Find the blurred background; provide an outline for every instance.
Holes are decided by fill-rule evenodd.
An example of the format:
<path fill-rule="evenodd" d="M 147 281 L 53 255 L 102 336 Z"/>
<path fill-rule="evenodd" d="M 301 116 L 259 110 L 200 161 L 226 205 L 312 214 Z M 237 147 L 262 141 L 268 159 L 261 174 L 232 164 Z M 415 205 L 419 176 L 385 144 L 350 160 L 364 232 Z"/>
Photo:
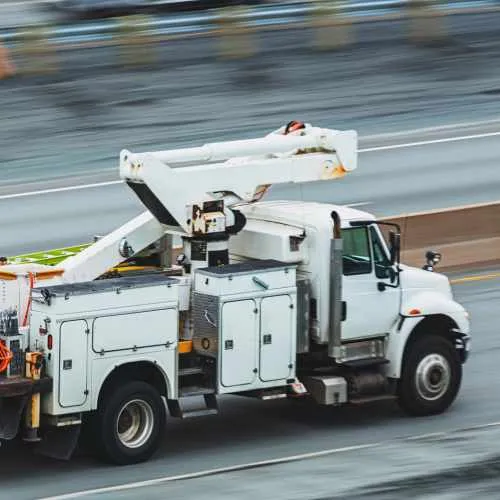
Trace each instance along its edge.
<path fill-rule="evenodd" d="M 358 170 L 321 193 L 314 186 L 270 191 L 269 197 L 287 196 L 359 206 L 383 216 L 499 200 L 500 1 L 496 0 L 349 0 L 250 0 L 3 0 L 0 4 L 0 208 L 2 215 L 1 256 L 87 243 L 95 234 L 105 234 L 144 210 L 135 196 L 119 183 L 118 161 L 121 148 L 137 151 L 172 148 L 263 135 L 294 119 L 330 128 L 358 130 L 362 152 Z M 4 466 L 11 476 L 1 481 L 10 498 L 32 498 L 43 493 L 52 494 L 176 473 L 322 449 L 490 424 L 499 420 L 500 406 L 489 384 L 497 368 L 498 336 L 491 326 L 500 322 L 498 281 L 457 286 L 458 299 L 471 307 L 478 347 L 465 380 L 463 397 L 449 414 L 425 420 L 407 420 L 385 406 L 360 413 L 347 410 L 334 417 L 328 411 L 303 409 L 296 414 L 283 405 L 268 413 L 244 401 L 215 423 L 203 422 L 171 437 L 158 461 L 134 469 L 106 471 L 83 459 L 58 467 L 20 455 Z M 426 441 L 413 455 L 393 455 L 392 470 L 403 476 L 410 464 L 423 476 L 446 463 L 456 463 L 457 474 L 438 479 L 452 496 L 432 496 L 428 489 L 419 498 L 464 498 L 478 485 L 468 481 L 489 481 L 489 499 L 498 495 L 498 441 L 482 435 L 480 442 L 448 439 L 449 450 L 435 453 Z M 391 496 L 383 488 L 375 498 L 417 498 L 415 483 L 408 482 Z M 379 451 L 372 458 L 373 481 L 389 477 Z M 27 466 L 42 479 L 35 487 L 18 481 Z M 359 484 L 359 455 L 354 456 L 350 469 L 352 484 Z M 301 498 L 313 498 L 313 484 Z M 289 480 L 301 473 L 291 470 Z M 481 465 L 469 468 L 472 459 Z M 488 462 L 481 452 L 488 449 Z"/>

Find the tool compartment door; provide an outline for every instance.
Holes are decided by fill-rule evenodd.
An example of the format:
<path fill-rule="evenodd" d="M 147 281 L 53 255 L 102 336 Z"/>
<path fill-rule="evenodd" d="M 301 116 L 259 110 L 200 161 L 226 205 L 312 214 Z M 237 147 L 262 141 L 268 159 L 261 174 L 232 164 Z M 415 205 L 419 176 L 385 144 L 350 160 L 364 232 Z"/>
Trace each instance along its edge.
<path fill-rule="evenodd" d="M 222 307 L 221 318 L 221 384 L 226 387 L 242 386 L 252 384 L 256 377 L 257 364 L 258 316 L 256 312 L 256 303 L 252 298 L 238 301 L 225 302 Z"/>
<path fill-rule="evenodd" d="M 61 324 L 60 330 L 59 353 L 59 403 L 62 408 L 82 406 L 86 401 L 88 393 L 87 380 L 88 333 L 88 326 L 86 320 L 75 320 L 73 321 L 66 321 Z"/>
<path fill-rule="evenodd" d="M 93 322 L 92 349 L 97 353 L 104 353 L 124 351 L 141 348 L 162 347 L 168 346 L 174 350 L 178 334 L 178 310 L 174 307 L 146 310 L 97 317 Z"/>
<path fill-rule="evenodd" d="M 290 365 L 292 362 L 292 352 L 293 346 L 291 337 L 294 332 L 293 324 L 295 311 L 291 296 L 287 294 L 283 295 L 273 296 L 263 298 L 261 304 L 260 327 L 260 379 L 266 382 L 270 381 L 288 379 L 290 372 Z"/>

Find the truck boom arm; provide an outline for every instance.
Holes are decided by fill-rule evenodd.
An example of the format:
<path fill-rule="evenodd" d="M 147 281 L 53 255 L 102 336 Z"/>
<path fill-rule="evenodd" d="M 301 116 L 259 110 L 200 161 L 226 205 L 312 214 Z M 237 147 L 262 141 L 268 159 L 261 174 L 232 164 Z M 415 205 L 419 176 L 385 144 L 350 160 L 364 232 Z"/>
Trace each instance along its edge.
<path fill-rule="evenodd" d="M 230 192 L 242 201 L 248 203 L 254 201 L 259 188 L 282 183 L 294 183 L 334 179 L 357 167 L 357 135 L 355 131 L 337 131 L 308 126 L 298 134 L 282 135 L 273 133 L 263 138 L 244 141 L 232 141 L 207 144 L 201 147 L 135 154 L 123 149 L 120 158 L 120 174 L 160 222 L 169 226 L 180 226 L 185 232 L 189 232 L 189 219 L 186 215 L 186 208 L 194 202 L 210 198 L 214 192 Z M 172 168 L 175 164 L 201 162 L 197 165 L 180 168 Z"/>
<path fill-rule="evenodd" d="M 186 206 L 193 202 L 212 197 L 213 193 L 230 191 L 235 194 L 238 200 L 245 202 L 253 202 L 257 187 L 280 183 L 333 179 L 357 168 L 357 135 L 355 131 L 341 131 L 317 128 L 307 125 L 305 129 L 284 136 L 281 128 L 262 138 L 212 143 L 199 147 L 135 154 L 125 150 L 120 155 L 120 174 L 149 209 L 77 254 L 61 262 L 59 267 L 63 269 L 62 281 L 68 283 L 93 280 L 126 258 L 119 246 L 126 241 L 130 254 L 134 255 L 160 239 L 168 228 L 188 230 Z M 198 162 L 198 165 L 174 169 L 170 166 Z"/>
<path fill-rule="evenodd" d="M 168 150 L 146 153 L 153 156 L 162 162 L 171 165 L 182 163 L 220 161 L 227 159 L 248 156 L 282 154 L 294 154 L 298 151 L 316 149 L 325 152 L 336 152 L 340 162 L 347 172 L 353 170 L 357 167 L 357 135 L 355 131 L 343 131 L 317 128 L 307 124 L 300 135 L 293 134 L 281 135 L 280 129 L 262 138 L 210 143 L 198 147 Z"/>
<path fill-rule="evenodd" d="M 146 211 L 105 236 L 76 255 L 65 259 L 58 267 L 64 270 L 61 280 L 66 283 L 71 283 L 87 281 L 92 281 L 114 266 L 123 261 L 128 256 L 120 252 L 122 251 L 121 243 L 125 241 L 128 246 L 128 252 L 133 255 L 160 239 L 165 234 L 165 229 L 154 217 L 150 212 Z"/>

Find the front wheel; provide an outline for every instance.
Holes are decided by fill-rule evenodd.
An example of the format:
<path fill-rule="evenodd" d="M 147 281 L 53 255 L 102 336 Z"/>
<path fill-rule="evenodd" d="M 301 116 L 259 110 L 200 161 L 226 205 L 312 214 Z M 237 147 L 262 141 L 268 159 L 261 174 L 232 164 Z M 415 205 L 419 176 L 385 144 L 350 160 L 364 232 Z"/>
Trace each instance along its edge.
<path fill-rule="evenodd" d="M 404 411 L 411 415 L 420 416 L 438 414 L 443 412 L 452 404 L 456 397 L 461 384 L 462 374 L 462 366 L 457 352 L 452 342 L 440 336 L 424 336 L 413 343 L 405 360 L 401 378 L 398 385 L 398 394 L 399 404 Z"/>
<path fill-rule="evenodd" d="M 165 425 L 165 408 L 160 395 L 151 385 L 140 381 L 133 381 L 109 393 L 98 412 L 96 425 L 96 429 L 99 440 L 101 455 L 107 460 L 120 465 L 138 463 L 149 459 L 159 446 Z"/>

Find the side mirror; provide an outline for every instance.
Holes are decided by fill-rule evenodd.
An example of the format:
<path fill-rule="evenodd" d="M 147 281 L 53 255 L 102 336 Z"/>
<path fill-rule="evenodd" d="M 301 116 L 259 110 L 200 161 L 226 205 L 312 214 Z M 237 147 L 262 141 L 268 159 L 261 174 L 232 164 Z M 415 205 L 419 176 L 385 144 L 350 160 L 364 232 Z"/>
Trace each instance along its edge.
<path fill-rule="evenodd" d="M 391 230 L 389 234 L 390 246 L 390 252 L 391 266 L 397 263 L 399 258 L 401 243 L 401 237 L 400 233 Z"/>

